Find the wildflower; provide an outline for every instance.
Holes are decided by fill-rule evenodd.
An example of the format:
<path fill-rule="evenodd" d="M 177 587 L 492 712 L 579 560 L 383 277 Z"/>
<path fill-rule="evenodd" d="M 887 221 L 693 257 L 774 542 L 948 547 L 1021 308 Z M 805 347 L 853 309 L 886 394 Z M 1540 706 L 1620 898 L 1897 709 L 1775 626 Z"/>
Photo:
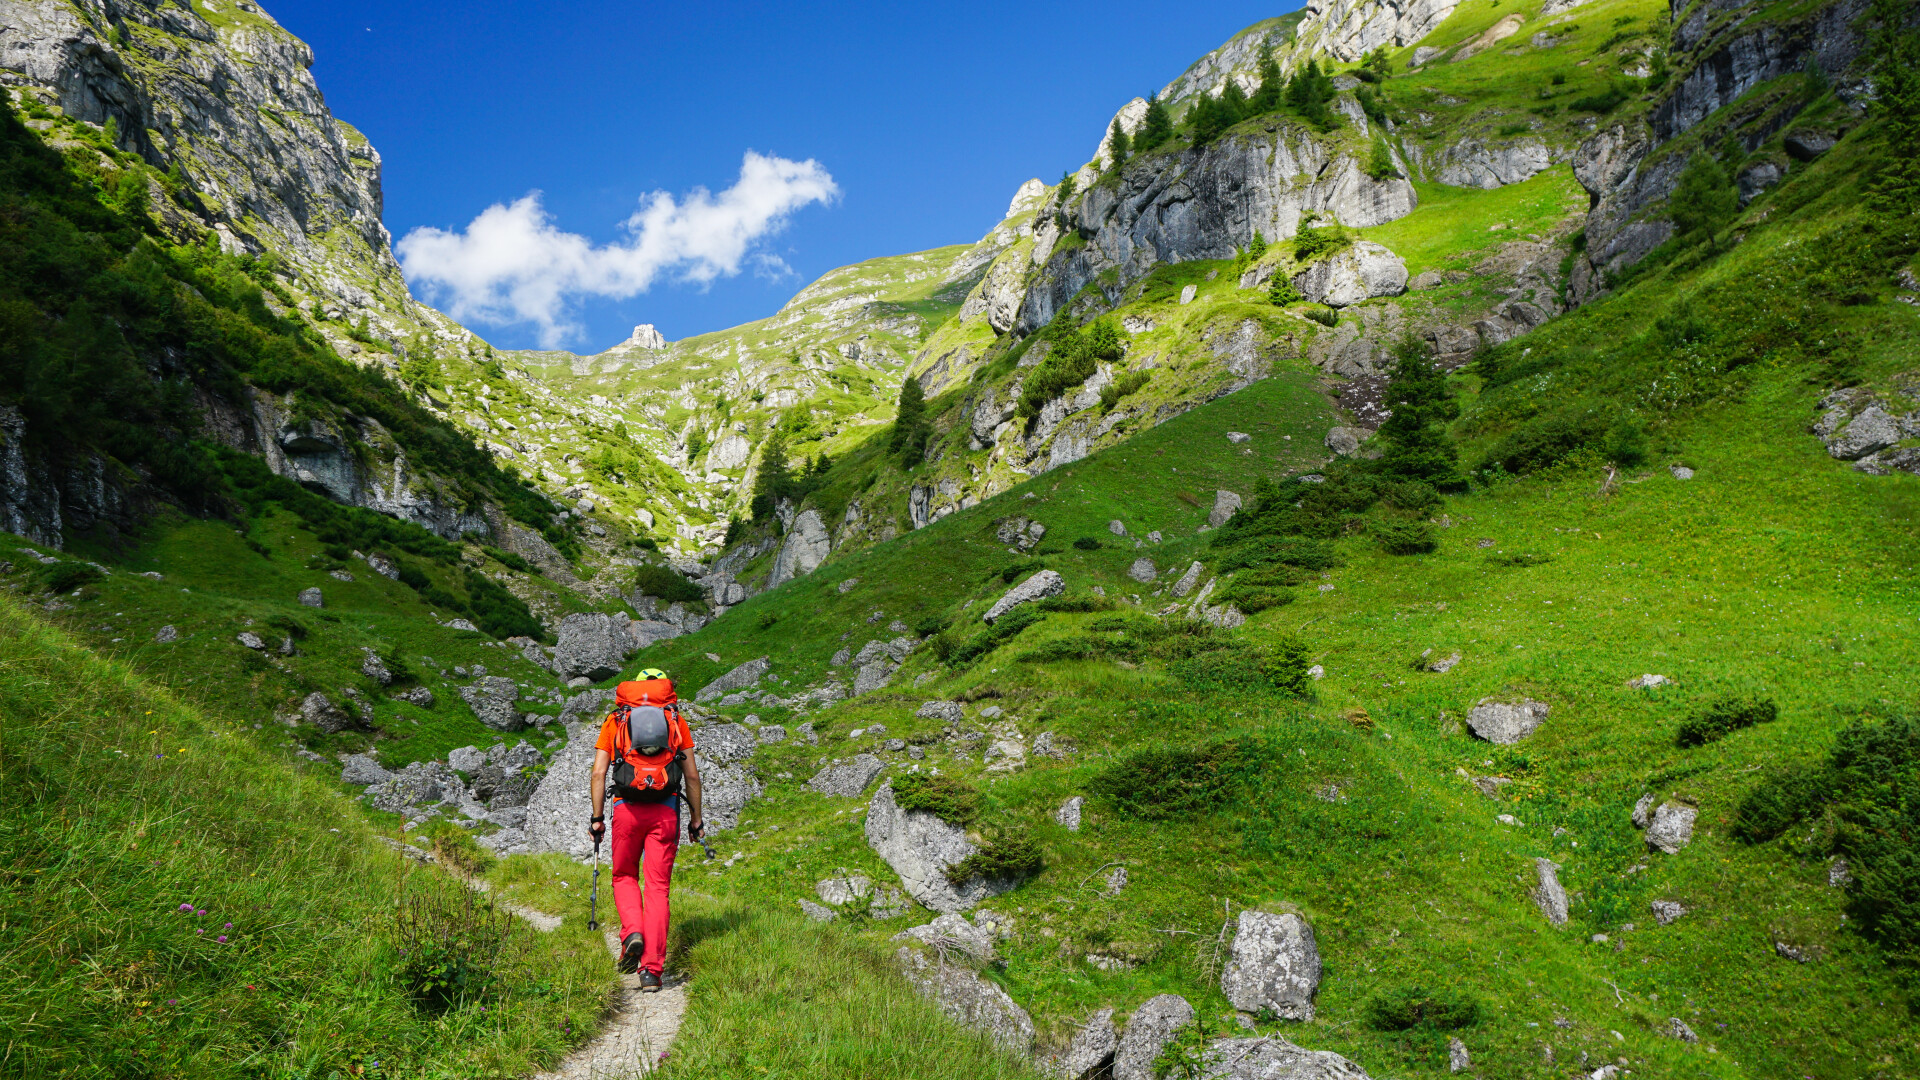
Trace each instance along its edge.
<path fill-rule="evenodd" d="M 204 928 L 196 928 L 196 935 L 204 935 Z"/>
<path fill-rule="evenodd" d="M 227 935 L 222 934 L 217 937 L 217 941 L 220 943 L 225 943 L 227 940 Z"/>
<path fill-rule="evenodd" d="M 207 913 L 205 909 L 199 909 L 194 913 L 198 916 L 203 916 Z"/>
<path fill-rule="evenodd" d="M 223 925 L 223 929 L 231 929 L 234 925 L 230 922 L 228 922 Z"/>
<path fill-rule="evenodd" d="M 184 912 L 193 910 L 193 905 L 189 903 L 181 903 L 179 910 Z"/>

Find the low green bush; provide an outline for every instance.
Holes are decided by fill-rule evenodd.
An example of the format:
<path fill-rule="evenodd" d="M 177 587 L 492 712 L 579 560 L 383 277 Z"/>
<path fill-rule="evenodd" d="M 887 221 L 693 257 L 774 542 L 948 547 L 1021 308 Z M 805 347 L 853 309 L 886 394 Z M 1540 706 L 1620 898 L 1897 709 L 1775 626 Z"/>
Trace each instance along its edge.
<path fill-rule="evenodd" d="M 669 602 L 696 602 L 704 599 L 705 593 L 700 587 L 668 566 L 649 563 L 644 563 L 634 569 L 631 588 L 644 595 L 653 596 Z"/>
<path fill-rule="evenodd" d="M 1575 99 L 1567 104 L 1568 111 L 1591 112 L 1603 115 L 1609 113 L 1629 99 L 1629 95 L 1617 86 L 1604 92 Z"/>
<path fill-rule="evenodd" d="M 399 977 L 417 1004 L 428 1011 L 442 1012 L 485 996 L 498 980 L 501 954 L 514 930 L 515 915 L 476 899 L 474 891 L 437 882 L 416 892 L 395 909 L 394 943 L 402 959 Z"/>
<path fill-rule="evenodd" d="M 1430 553 L 1438 549 L 1438 538 L 1436 530 L 1428 521 L 1415 521 L 1374 520 L 1370 525 L 1370 530 L 1385 552 L 1396 555 L 1408 555 Z"/>
<path fill-rule="evenodd" d="M 992 651 L 1044 617 L 1044 613 L 1036 609 L 1033 604 L 1019 606 L 1005 613 L 995 622 L 952 651 L 948 663 L 961 667 Z"/>
<path fill-rule="evenodd" d="M 1312 305 L 1301 313 L 1307 318 L 1329 328 L 1336 326 L 1338 322 L 1338 314 L 1333 308 L 1319 305 Z"/>
<path fill-rule="evenodd" d="M 1277 307 L 1303 302 L 1305 298 L 1289 277 L 1283 274 L 1276 274 L 1272 279 L 1268 291 L 1268 301 Z"/>
<path fill-rule="evenodd" d="M 1082 537 L 1075 540 L 1072 546 L 1077 550 L 1088 551 L 1097 550 L 1101 547 L 1101 543 L 1099 539 L 1092 537 Z"/>
<path fill-rule="evenodd" d="M 1045 868 L 1044 853 L 1025 830 L 1010 830 L 989 838 L 972 854 L 947 869 L 945 873 L 949 881 L 957 885 L 978 878 L 997 880 L 1019 880 L 1038 876 Z"/>
<path fill-rule="evenodd" d="M 486 545 L 482 550 L 488 556 L 510 569 L 527 574 L 539 574 L 538 570 L 521 555 Z"/>
<path fill-rule="evenodd" d="M 1424 1028 L 1443 1030 L 1455 1030 L 1477 1024 L 1480 1018 L 1480 1008 L 1477 1002 L 1463 991 L 1431 988 L 1415 985 L 1384 990 L 1373 995 L 1362 1009 L 1367 1025 L 1378 1031 L 1393 1032 Z"/>
<path fill-rule="evenodd" d="M 89 563 L 62 560 L 48 564 L 42 564 L 31 571 L 31 579 L 38 588 L 48 593 L 57 595 L 70 593 L 90 584 L 103 580 L 104 576 L 101 571 Z"/>
<path fill-rule="evenodd" d="M 910 773 L 893 778 L 892 782 L 895 801 L 903 810 L 931 813 L 949 824 L 965 827 L 977 820 L 981 809 L 981 796 L 979 791 L 959 779 L 945 776 L 936 777 L 926 773 Z"/>
<path fill-rule="evenodd" d="M 1226 740 L 1195 747 L 1166 747 L 1138 751 L 1108 766 L 1089 782 L 1088 790 L 1110 802 L 1121 816 L 1153 821 L 1162 821 L 1218 810 L 1228 805 L 1250 772 L 1264 772 L 1271 763 L 1271 754 L 1263 745 L 1247 740 Z"/>
<path fill-rule="evenodd" d="M 1116 608 L 1116 602 L 1107 597 L 1088 593 L 1078 595 L 1049 597 L 1037 602 L 1037 606 L 1044 612 L 1055 613 L 1085 613 L 1110 610 Z"/>
<path fill-rule="evenodd" d="M 1677 744 L 1682 747 L 1694 747 L 1716 741 L 1738 730 L 1778 719 L 1777 705 L 1770 699 L 1728 696 L 1717 699 L 1682 722 L 1677 735 Z"/>
<path fill-rule="evenodd" d="M 1312 689 L 1313 680 L 1309 673 L 1311 658 L 1305 643 L 1293 635 L 1285 633 L 1268 644 L 1261 654 L 1258 664 L 1258 672 L 1274 689 L 1292 696 L 1304 696 Z"/>
<path fill-rule="evenodd" d="M 1139 370 L 1124 374 L 1100 391 L 1100 399 L 1103 412 L 1108 412 L 1115 408 L 1121 399 L 1134 393 L 1145 387 L 1151 379 L 1151 371 Z"/>
<path fill-rule="evenodd" d="M 1232 647 L 1209 649 L 1174 660 L 1168 667 L 1168 673 L 1193 690 L 1233 691 L 1257 691 L 1266 689 L 1269 684 L 1257 667 L 1257 658 L 1250 647 L 1236 641 Z"/>

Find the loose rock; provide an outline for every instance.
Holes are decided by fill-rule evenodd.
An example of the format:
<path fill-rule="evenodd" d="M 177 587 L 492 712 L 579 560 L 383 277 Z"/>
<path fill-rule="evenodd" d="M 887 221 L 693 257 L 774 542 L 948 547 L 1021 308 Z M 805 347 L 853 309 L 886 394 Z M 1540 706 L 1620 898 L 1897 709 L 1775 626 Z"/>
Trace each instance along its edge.
<path fill-rule="evenodd" d="M 384 661 L 374 649 L 362 646 L 363 658 L 361 669 L 362 674 L 384 687 L 389 686 L 394 681 L 394 677 Z"/>
<path fill-rule="evenodd" d="M 1531 735 L 1546 719 L 1550 706 L 1530 699 L 1515 703 L 1505 703 L 1484 699 L 1469 712 L 1468 725 L 1476 736 L 1499 745 L 1514 744 Z"/>
<path fill-rule="evenodd" d="M 1214 504 L 1208 518 L 1208 526 L 1215 528 L 1222 526 L 1236 514 L 1242 505 L 1242 497 L 1236 493 L 1225 490 L 1217 490 Z"/>
<path fill-rule="evenodd" d="M 1676 854 L 1690 842 L 1694 824 L 1698 812 L 1695 808 L 1675 803 L 1664 803 L 1655 810 L 1646 831 L 1645 839 L 1648 847 L 1669 854 Z"/>
<path fill-rule="evenodd" d="M 298 602 L 304 606 L 319 608 L 325 606 L 322 591 L 317 587 L 311 587 L 301 591 L 298 596 Z"/>
<path fill-rule="evenodd" d="M 1221 976 L 1221 990 L 1236 1009 L 1255 1013 L 1268 1008 L 1284 1019 L 1310 1021 L 1314 1016 L 1313 999 L 1321 978 L 1322 968 L 1312 927 L 1299 915 L 1244 911 L 1239 916 L 1230 959 Z"/>
<path fill-rule="evenodd" d="M 809 782 L 808 787 L 821 794 L 834 797 L 858 797 L 885 768 L 884 763 L 873 754 L 861 754 L 849 761 L 831 764 L 820 770 Z"/>
<path fill-rule="evenodd" d="M 526 721 L 516 707 L 519 691 L 518 685 L 512 679 L 500 676 L 489 676 L 478 679 L 471 685 L 459 689 L 460 694 L 480 722 L 497 730 L 509 732 L 516 731 L 526 726 Z"/>
<path fill-rule="evenodd" d="M 172 643 L 178 639 L 179 635 L 175 626 L 166 625 L 161 627 L 156 634 L 155 641 L 162 644 Z"/>
<path fill-rule="evenodd" d="M 1564 926 L 1568 921 L 1568 900 L 1566 892 L 1557 877 L 1558 864 L 1544 858 L 1535 858 L 1538 884 L 1532 895 L 1536 905 L 1554 926 Z"/>
<path fill-rule="evenodd" d="M 1194 1009 L 1182 996 L 1171 994 L 1162 994 L 1146 1001 L 1135 1010 L 1117 1044 L 1113 1069 L 1113 1080 L 1155 1080 L 1153 1066 L 1166 1045 L 1173 1040 L 1179 1030 L 1193 1022 Z"/>
<path fill-rule="evenodd" d="M 1204 1075 L 1210 1080 L 1369 1080 L 1368 1075 L 1358 1064 L 1334 1052 L 1307 1050 L 1277 1034 L 1264 1037 L 1220 1039 L 1209 1043 L 1205 1056 Z"/>
<path fill-rule="evenodd" d="M 266 650 L 266 644 L 257 634 L 250 632 L 240 632 L 236 637 L 236 641 L 245 647 L 257 651 L 262 651 Z"/>
<path fill-rule="evenodd" d="M 564 678 L 584 677 L 592 682 L 601 682 L 619 673 L 625 661 L 635 650 L 636 643 L 629 629 L 632 619 L 598 612 L 571 614 L 562 620 L 557 630 L 557 641 L 553 656 L 554 670 Z"/>
<path fill-rule="evenodd" d="M 1158 572 L 1154 562 L 1151 558 L 1143 556 L 1135 560 L 1128 569 L 1127 573 L 1129 577 L 1137 582 L 1144 584 L 1151 583 L 1157 576 Z"/>
<path fill-rule="evenodd" d="M 1453 1073 L 1458 1073 L 1471 1068 L 1471 1061 L 1467 1046 L 1456 1037 L 1450 1037 L 1448 1041 L 1449 1071 Z"/>
<path fill-rule="evenodd" d="M 1658 674 L 1644 674 L 1628 682 L 1628 687 L 1636 689 L 1649 689 L 1667 684 L 1671 681 L 1668 677 Z"/>
<path fill-rule="evenodd" d="M 1630 819 L 1633 826 L 1637 829 L 1645 830 L 1648 826 L 1650 821 L 1650 814 L 1657 801 L 1657 796 L 1651 793 L 1644 793 L 1635 804 Z"/>
<path fill-rule="evenodd" d="M 929 812 L 909 812 L 897 806 L 890 781 L 882 785 L 871 800 L 865 825 L 865 837 L 870 847 L 900 876 L 902 885 L 913 898 L 932 910 L 943 913 L 963 911 L 1018 884 L 1012 880 L 973 878 L 957 885 L 948 879 L 945 872 L 979 850 L 967 837 L 964 829 L 946 822 Z"/>
<path fill-rule="evenodd" d="M 1007 611 L 1019 605 L 1062 594 L 1066 587 L 1064 580 L 1058 572 L 1049 569 L 1040 571 L 1014 587 L 1001 597 L 983 617 L 984 622 L 991 624 Z"/>
<path fill-rule="evenodd" d="M 346 784 L 363 787 L 383 782 L 391 777 L 391 773 L 368 754 L 350 754 L 343 759 L 342 782 Z"/>
<path fill-rule="evenodd" d="M 1055 820 L 1069 830 L 1077 832 L 1080 828 L 1082 817 L 1082 810 L 1085 801 L 1084 797 L 1074 796 L 1065 801 L 1056 811 L 1054 815 Z"/>
<path fill-rule="evenodd" d="M 1698 1043 L 1699 1039 L 1696 1033 L 1681 1018 L 1673 1017 L 1668 1020 L 1662 1032 L 1668 1036 L 1689 1043 Z"/>
<path fill-rule="evenodd" d="M 797 901 L 802 912 L 808 919 L 818 922 L 831 922 L 837 918 L 837 914 L 830 909 L 807 900 L 802 899 Z"/>
<path fill-rule="evenodd" d="M 1194 562 L 1172 588 L 1172 594 L 1176 597 L 1183 598 L 1193 591 L 1204 569 L 1201 563 Z"/>
<path fill-rule="evenodd" d="M 1023 1057 L 1031 1053 L 1035 1030 L 1030 1017 L 1000 988 L 971 969 L 938 956 L 930 958 L 919 949 L 905 946 L 895 955 L 908 981 L 923 996 L 934 1002 L 944 1014 L 958 1023 L 982 1032 L 1008 1052 Z"/>
<path fill-rule="evenodd" d="M 1664 900 L 1652 900 L 1650 906 L 1657 925 L 1665 926 L 1670 924 L 1687 914 L 1688 909 L 1678 901 Z"/>
<path fill-rule="evenodd" d="M 1104 1072 L 1113 1060 L 1118 1046 L 1118 1036 L 1112 1020 L 1114 1009 L 1104 1008 L 1096 1013 L 1080 1027 L 1066 1048 L 1047 1064 L 1046 1072 L 1057 1080 L 1094 1080 Z"/>
<path fill-rule="evenodd" d="M 917 718 L 941 720 L 953 724 L 959 724 L 964 718 L 962 707 L 958 702 L 936 700 L 924 702 L 915 714 Z"/>
<path fill-rule="evenodd" d="M 741 690 L 756 684 L 771 670 L 770 658 L 764 656 L 741 664 L 701 688 L 696 695 L 696 700 L 703 702 L 718 698 L 734 691 Z"/>
<path fill-rule="evenodd" d="M 303 699 L 300 708 L 301 716 L 308 722 L 328 733 L 335 733 L 353 726 L 354 722 L 350 716 L 339 708 L 323 693 L 313 692 Z"/>

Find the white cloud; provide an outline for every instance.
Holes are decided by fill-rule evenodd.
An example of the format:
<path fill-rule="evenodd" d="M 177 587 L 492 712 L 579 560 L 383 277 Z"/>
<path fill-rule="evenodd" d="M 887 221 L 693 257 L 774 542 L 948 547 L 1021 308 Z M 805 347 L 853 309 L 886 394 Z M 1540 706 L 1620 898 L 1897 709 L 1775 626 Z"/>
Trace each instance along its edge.
<path fill-rule="evenodd" d="M 495 204 L 480 214 L 461 232 L 422 227 L 409 232 L 395 247 L 409 282 L 460 321 L 499 325 L 536 323 L 543 343 L 551 348 L 579 331 L 569 315 L 572 302 L 585 297 L 628 298 L 648 290 L 663 274 L 701 284 L 739 273 L 744 260 L 761 275 L 785 270 L 784 262 L 766 253 L 749 253 L 756 242 L 783 229 L 791 213 L 813 203 L 831 203 L 840 193 L 829 173 L 815 160 L 797 162 L 747 151 L 737 183 L 717 195 L 697 186 L 680 202 L 664 191 L 643 198 L 641 208 L 620 225 L 626 239 L 602 246 L 553 226 L 536 190 L 509 204 Z"/>

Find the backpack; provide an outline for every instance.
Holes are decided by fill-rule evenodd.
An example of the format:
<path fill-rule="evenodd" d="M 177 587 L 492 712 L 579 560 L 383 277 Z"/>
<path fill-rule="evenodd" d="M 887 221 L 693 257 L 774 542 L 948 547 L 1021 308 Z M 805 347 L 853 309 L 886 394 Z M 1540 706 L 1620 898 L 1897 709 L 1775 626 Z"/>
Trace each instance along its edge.
<path fill-rule="evenodd" d="M 684 773 L 685 748 L 681 733 L 684 727 L 671 681 L 663 679 L 621 683 L 617 689 L 616 709 L 608 718 L 619 722 L 608 778 L 615 798 L 641 803 L 661 803 L 680 794 Z M 632 741 L 635 722 L 658 719 L 665 722 L 669 741 L 662 752 L 650 755 L 641 753 Z"/>

